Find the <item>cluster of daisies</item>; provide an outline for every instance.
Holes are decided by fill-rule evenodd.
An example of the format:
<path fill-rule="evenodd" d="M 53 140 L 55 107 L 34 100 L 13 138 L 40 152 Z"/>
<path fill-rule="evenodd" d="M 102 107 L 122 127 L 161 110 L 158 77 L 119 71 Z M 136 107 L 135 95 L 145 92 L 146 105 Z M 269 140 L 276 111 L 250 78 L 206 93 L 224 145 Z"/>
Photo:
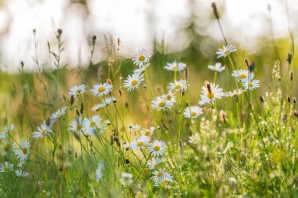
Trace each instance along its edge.
<path fill-rule="evenodd" d="M 28 156 L 30 152 L 30 146 L 31 146 L 29 141 L 24 139 L 25 140 L 16 141 L 16 140 L 13 136 L 14 125 L 7 125 L 7 127 L 6 125 L 1 133 L 0 131 L 0 152 L 4 160 L 4 162 L 0 163 L 0 173 L 14 173 L 16 177 L 25 177 L 29 176 L 29 173 L 25 171 L 26 163 Z"/>
<path fill-rule="evenodd" d="M 166 153 L 166 145 L 164 141 L 160 140 L 153 139 L 153 136 L 157 128 L 153 127 L 140 129 L 142 128 L 139 125 L 129 126 L 130 133 L 138 134 L 132 142 L 128 142 L 123 145 L 125 152 L 134 151 L 132 152 L 140 151 L 144 154 L 145 153 L 149 153 L 149 157 L 146 162 L 148 167 L 152 172 L 152 176 L 151 178 L 155 186 L 161 186 L 166 187 L 168 183 L 173 182 L 171 174 L 163 167 L 166 160 L 164 157 Z"/>

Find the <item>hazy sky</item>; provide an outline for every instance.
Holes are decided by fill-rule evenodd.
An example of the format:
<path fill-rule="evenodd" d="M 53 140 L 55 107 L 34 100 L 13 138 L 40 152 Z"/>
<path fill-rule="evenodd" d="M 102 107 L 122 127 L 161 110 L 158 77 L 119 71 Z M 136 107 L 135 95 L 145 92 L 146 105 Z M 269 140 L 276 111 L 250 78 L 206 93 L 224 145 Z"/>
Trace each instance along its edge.
<path fill-rule="evenodd" d="M 90 52 L 90 42 L 92 35 L 97 35 L 98 43 L 95 50 L 94 63 L 104 59 L 105 36 L 112 35 L 114 39 L 121 38 L 121 55 L 129 57 L 142 48 L 152 49 L 152 41 L 154 37 L 160 42 L 163 38 L 169 52 L 178 51 L 188 46 L 190 41 L 188 33 L 183 30 L 188 24 L 192 12 L 196 17 L 196 31 L 202 35 L 208 35 L 216 42 L 222 41 L 222 37 L 219 31 L 216 21 L 210 17 L 212 12 L 211 3 L 216 2 L 220 11 L 225 10 L 221 15 L 222 25 L 230 43 L 238 44 L 252 52 L 257 50 L 256 38 L 265 35 L 269 35 L 268 21 L 269 15 L 267 8 L 268 2 L 272 9 L 271 14 L 274 26 L 274 35 L 276 38 L 288 35 L 288 23 L 286 15 L 286 0 L 220 0 L 216 1 L 206 0 L 87 0 L 87 8 L 78 3 L 73 4 L 68 0 L 7 0 L 0 9 L 0 40 L 1 70 L 15 71 L 20 65 L 21 60 L 25 62 L 25 68 L 36 69 L 33 59 L 34 55 L 33 29 L 37 29 L 38 53 L 39 61 L 48 68 L 49 57 L 47 45 L 48 40 L 55 51 L 55 34 L 58 27 L 63 30 L 62 39 L 64 43 L 63 62 L 74 67 L 78 65 L 87 65 Z M 287 0 L 290 19 L 289 23 L 293 32 L 297 34 L 297 26 L 294 22 L 298 20 L 298 0 Z"/>

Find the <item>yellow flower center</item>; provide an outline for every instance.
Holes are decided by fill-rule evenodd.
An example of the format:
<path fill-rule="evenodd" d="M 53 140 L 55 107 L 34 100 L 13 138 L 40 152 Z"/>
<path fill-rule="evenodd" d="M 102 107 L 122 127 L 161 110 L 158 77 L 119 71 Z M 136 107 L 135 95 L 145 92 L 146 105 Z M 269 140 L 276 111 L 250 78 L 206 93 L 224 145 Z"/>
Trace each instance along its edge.
<path fill-rule="evenodd" d="M 144 145 L 144 142 L 140 141 L 137 143 L 138 148 L 139 147 L 140 147 Z"/>
<path fill-rule="evenodd" d="M 24 155 L 25 154 L 26 155 L 28 151 L 28 149 L 26 148 L 23 148 L 22 150 Z"/>
<path fill-rule="evenodd" d="M 174 65 L 173 68 L 173 70 L 177 70 L 178 69 L 178 65 Z"/>
<path fill-rule="evenodd" d="M 131 86 L 134 86 L 139 82 L 135 79 L 131 81 Z"/>
<path fill-rule="evenodd" d="M 44 128 L 41 132 L 42 135 L 45 135 L 46 131 Z"/>
<path fill-rule="evenodd" d="M 83 127 L 82 125 L 78 125 L 77 127 L 77 131 L 81 130 Z"/>
<path fill-rule="evenodd" d="M 214 93 L 212 92 L 208 92 L 207 95 L 208 98 L 210 99 L 214 98 Z"/>
<path fill-rule="evenodd" d="M 146 130 L 144 133 L 145 136 L 150 136 L 150 134 L 151 134 L 149 130 Z"/>
<path fill-rule="evenodd" d="M 196 112 L 191 112 L 191 116 L 196 116 L 197 115 Z"/>
<path fill-rule="evenodd" d="M 90 127 L 94 127 L 95 125 L 95 123 L 94 122 L 90 122 Z"/>
<path fill-rule="evenodd" d="M 248 83 L 248 87 L 253 87 L 253 84 L 252 83 Z"/>
<path fill-rule="evenodd" d="M 177 84 L 175 87 L 175 89 L 181 89 L 181 85 Z"/>
<path fill-rule="evenodd" d="M 98 92 L 103 92 L 107 89 L 104 87 L 99 87 L 98 90 Z"/>
<path fill-rule="evenodd" d="M 155 150 L 153 151 L 158 151 L 162 148 L 161 147 L 157 145 L 156 146 L 155 145 L 153 149 Z"/>
<path fill-rule="evenodd" d="M 165 106 L 165 102 L 161 101 L 162 102 L 159 102 L 158 106 L 160 107 L 164 107 Z"/>
<path fill-rule="evenodd" d="M 11 148 L 11 145 L 10 144 L 6 144 L 5 146 L 4 144 L 4 151 L 8 152 L 7 151 Z"/>
<path fill-rule="evenodd" d="M 10 170 L 9 167 L 5 167 L 4 170 L 4 172 L 8 172 Z"/>
<path fill-rule="evenodd" d="M 243 73 L 238 76 L 243 79 L 247 77 L 247 75 Z"/>
<path fill-rule="evenodd" d="M 231 52 L 229 50 L 225 50 L 224 53 L 226 55 L 227 55 Z"/>
<path fill-rule="evenodd" d="M 139 61 L 144 61 L 145 60 L 145 56 L 144 55 L 140 55 L 142 56 L 139 56 L 138 60 L 139 58 Z"/>
<path fill-rule="evenodd" d="M 172 98 L 172 96 L 171 95 L 167 95 L 167 100 L 171 100 Z"/>
<path fill-rule="evenodd" d="M 167 183 L 167 182 L 168 181 L 164 180 L 159 184 L 163 187 L 166 187 Z"/>

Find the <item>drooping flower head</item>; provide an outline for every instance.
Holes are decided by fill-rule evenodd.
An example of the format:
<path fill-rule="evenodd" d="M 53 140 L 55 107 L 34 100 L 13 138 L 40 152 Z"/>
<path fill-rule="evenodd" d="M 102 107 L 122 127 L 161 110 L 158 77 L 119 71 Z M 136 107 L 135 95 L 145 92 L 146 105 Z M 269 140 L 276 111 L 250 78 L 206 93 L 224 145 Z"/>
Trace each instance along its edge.
<path fill-rule="evenodd" d="M 253 90 L 259 87 L 260 85 L 260 81 L 258 80 L 245 80 L 247 81 L 243 81 L 242 84 L 244 88 L 244 90 Z"/>
<path fill-rule="evenodd" d="M 71 88 L 69 92 L 69 95 L 76 97 L 79 95 L 83 94 L 86 90 L 87 86 L 83 84 L 79 85 L 76 85 Z"/>
<path fill-rule="evenodd" d="M 165 67 L 164 65 L 164 69 L 171 71 L 182 71 L 186 68 L 186 64 L 181 62 L 176 62 L 176 61 L 172 63 L 167 63 Z"/>
<path fill-rule="evenodd" d="M 221 72 L 226 69 L 224 68 L 226 67 L 222 66 L 222 64 L 218 62 L 216 63 L 214 64 L 216 65 L 208 65 L 208 68 L 213 71 L 217 72 Z"/>

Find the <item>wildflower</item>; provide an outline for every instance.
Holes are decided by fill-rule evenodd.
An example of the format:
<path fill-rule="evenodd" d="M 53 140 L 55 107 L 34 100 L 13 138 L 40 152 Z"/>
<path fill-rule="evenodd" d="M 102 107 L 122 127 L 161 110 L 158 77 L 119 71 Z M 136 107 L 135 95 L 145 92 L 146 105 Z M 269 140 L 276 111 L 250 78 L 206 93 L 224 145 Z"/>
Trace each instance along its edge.
<path fill-rule="evenodd" d="M 76 97 L 82 94 L 86 91 L 87 86 L 83 84 L 79 85 L 76 85 L 71 88 L 69 92 L 69 95 Z"/>
<path fill-rule="evenodd" d="M 5 161 L 5 162 L 0 164 L 0 172 L 9 172 L 13 171 L 14 165 L 12 163 Z"/>
<path fill-rule="evenodd" d="M 45 121 L 41 126 L 36 129 L 39 131 L 35 131 L 32 133 L 32 137 L 35 138 L 41 138 L 50 134 L 52 131 L 50 127 L 50 126 L 47 125 Z"/>
<path fill-rule="evenodd" d="M 222 89 L 218 87 L 219 86 L 212 83 L 207 82 L 205 87 L 204 85 L 202 88 L 201 95 L 201 101 L 199 101 L 199 104 L 202 105 L 206 104 L 211 102 L 213 104 L 216 98 L 217 99 L 221 99 L 224 94 L 222 91 Z"/>
<path fill-rule="evenodd" d="M 242 82 L 247 80 L 249 79 L 253 79 L 254 75 L 254 73 L 249 71 L 250 70 L 244 69 L 240 69 L 233 71 L 232 76 L 236 78 L 237 80 Z"/>
<path fill-rule="evenodd" d="M 102 103 L 101 104 L 97 104 L 93 106 L 91 110 L 93 111 L 97 111 L 102 108 L 108 106 L 108 104 Z"/>
<path fill-rule="evenodd" d="M 9 135 L 14 129 L 14 125 L 12 124 L 10 125 L 8 125 L 4 126 L 4 131 L 0 132 L 0 141 L 2 139 L 6 139 Z"/>
<path fill-rule="evenodd" d="M 137 132 L 141 129 L 140 125 L 136 124 L 134 125 L 130 125 L 129 128 L 130 132 Z"/>
<path fill-rule="evenodd" d="M 276 80 L 281 80 L 280 69 L 280 61 L 279 60 L 275 61 L 275 62 L 272 73 L 272 78 Z"/>
<path fill-rule="evenodd" d="M 154 109 L 159 110 L 157 111 L 161 110 L 165 110 L 166 108 L 170 108 L 169 104 L 167 103 L 167 99 L 164 97 L 159 96 L 154 99 L 153 100 L 151 103 L 151 107 Z"/>
<path fill-rule="evenodd" d="M 165 162 L 167 160 L 165 158 L 161 158 L 153 157 L 152 159 L 147 161 L 147 166 L 148 164 L 149 169 L 154 170 L 158 164 Z"/>
<path fill-rule="evenodd" d="M 96 181 L 100 181 L 101 180 L 103 175 L 104 164 L 105 163 L 102 162 L 98 163 L 98 166 L 96 170 Z"/>
<path fill-rule="evenodd" d="M 50 116 L 50 118 L 53 123 L 52 124 L 58 120 L 63 116 L 64 116 L 68 108 L 69 107 L 64 107 L 58 110 Z"/>
<path fill-rule="evenodd" d="M 214 64 L 216 65 L 208 65 L 208 68 L 213 71 L 217 72 L 221 72 L 226 69 L 224 68 L 226 67 L 222 66 L 222 64 L 218 62 L 216 63 Z"/>
<path fill-rule="evenodd" d="M 9 140 L 4 140 L 1 145 L 1 152 L 4 157 L 11 149 L 12 147 L 12 142 Z"/>
<path fill-rule="evenodd" d="M 242 86 L 243 85 L 245 90 L 253 90 L 259 87 L 260 85 L 260 81 L 258 80 L 248 80 L 244 82 L 242 82 Z"/>
<path fill-rule="evenodd" d="M 216 55 L 217 53 L 217 58 L 224 57 L 225 57 L 231 53 L 231 52 L 235 52 L 237 50 L 236 47 L 230 44 L 229 44 L 225 46 L 224 46 L 221 48 L 217 50 Z"/>
<path fill-rule="evenodd" d="M 94 95 L 102 96 L 108 94 L 112 91 L 113 87 L 111 84 L 105 83 L 101 83 L 98 85 L 94 85 L 92 90 L 91 88 L 91 91 L 93 94 Z"/>
<path fill-rule="evenodd" d="M 154 175 L 150 178 L 153 180 L 154 184 L 154 186 L 158 186 L 161 185 L 165 187 L 166 186 L 168 182 L 173 182 L 172 176 L 164 169 L 159 169 L 161 170 L 157 170 L 152 173 Z"/>
<path fill-rule="evenodd" d="M 143 50 L 139 50 L 139 54 L 135 55 L 132 60 L 133 60 L 134 64 L 137 64 L 135 65 L 142 67 L 140 66 L 144 66 L 145 63 L 148 63 L 151 57 L 152 56 L 150 52 L 149 51 L 148 53 L 146 49 L 141 49 Z"/>
<path fill-rule="evenodd" d="M 230 91 L 223 94 L 227 97 L 229 97 L 238 96 L 242 94 L 243 92 L 244 91 L 240 88 L 241 89 Z"/>
<path fill-rule="evenodd" d="M 76 118 L 74 118 L 76 119 L 70 122 L 70 126 L 69 129 L 74 132 L 81 133 L 83 128 L 83 120 L 81 116 Z"/>
<path fill-rule="evenodd" d="M 16 177 L 28 177 L 29 175 L 29 173 L 19 169 L 15 170 L 15 173 Z"/>
<path fill-rule="evenodd" d="M 14 149 L 15 154 L 20 160 L 21 161 L 26 161 L 30 152 L 30 146 L 31 146 L 29 141 L 25 140 L 22 140 L 19 144 L 15 144 L 15 149 L 14 147 L 15 151 Z"/>
<path fill-rule="evenodd" d="M 96 115 L 91 118 L 84 118 L 82 125 L 83 127 L 82 132 L 83 130 L 84 135 L 89 136 L 97 134 L 98 132 L 102 132 L 102 129 L 101 120 L 100 116 Z"/>
<path fill-rule="evenodd" d="M 173 106 L 173 105 L 176 101 L 176 96 L 170 91 L 169 90 L 168 94 L 166 94 L 162 96 L 165 100 L 167 105 L 169 106 Z"/>
<path fill-rule="evenodd" d="M 144 82 L 144 75 L 139 73 L 133 73 L 133 74 L 128 76 L 126 80 L 124 80 L 123 85 L 128 91 L 130 91 L 136 88 L 140 85 L 143 80 Z"/>
<path fill-rule="evenodd" d="M 192 107 L 187 107 L 184 111 L 184 117 L 187 118 L 196 118 L 202 114 L 203 113 L 202 109 L 198 106 L 190 106 Z"/>
<path fill-rule="evenodd" d="M 167 63 L 165 67 L 163 68 L 171 71 L 181 71 L 185 69 L 186 68 L 186 64 L 181 62 L 176 62 L 176 61 L 172 63 Z"/>
<path fill-rule="evenodd" d="M 164 153 L 166 149 L 166 144 L 162 141 L 158 140 L 154 140 L 153 142 L 149 144 L 149 152 L 154 156 L 162 156 Z"/>
<path fill-rule="evenodd" d="M 145 136 L 149 136 L 149 137 L 153 135 L 155 131 L 155 127 L 150 127 L 150 129 L 143 129 L 141 132 L 142 135 Z"/>
<path fill-rule="evenodd" d="M 173 90 L 178 91 L 186 90 L 187 89 L 187 85 L 186 80 L 182 80 L 182 79 L 178 81 L 176 80 L 175 79 L 174 83 L 168 83 L 170 84 L 166 87 L 171 91 L 175 91 Z"/>
<path fill-rule="evenodd" d="M 189 138 L 189 143 L 194 144 L 199 144 L 200 138 L 201 137 L 197 134 L 193 134 L 195 135 L 191 135 Z"/>
<path fill-rule="evenodd" d="M 132 184 L 133 182 L 133 175 L 129 173 L 122 173 L 121 175 L 120 182 L 122 185 L 127 186 Z"/>
<path fill-rule="evenodd" d="M 150 141 L 150 137 L 146 136 L 140 136 L 142 137 L 137 137 L 136 140 L 133 141 L 130 145 L 131 148 L 137 150 L 144 147 L 144 146 L 148 145 L 149 141 Z"/>

